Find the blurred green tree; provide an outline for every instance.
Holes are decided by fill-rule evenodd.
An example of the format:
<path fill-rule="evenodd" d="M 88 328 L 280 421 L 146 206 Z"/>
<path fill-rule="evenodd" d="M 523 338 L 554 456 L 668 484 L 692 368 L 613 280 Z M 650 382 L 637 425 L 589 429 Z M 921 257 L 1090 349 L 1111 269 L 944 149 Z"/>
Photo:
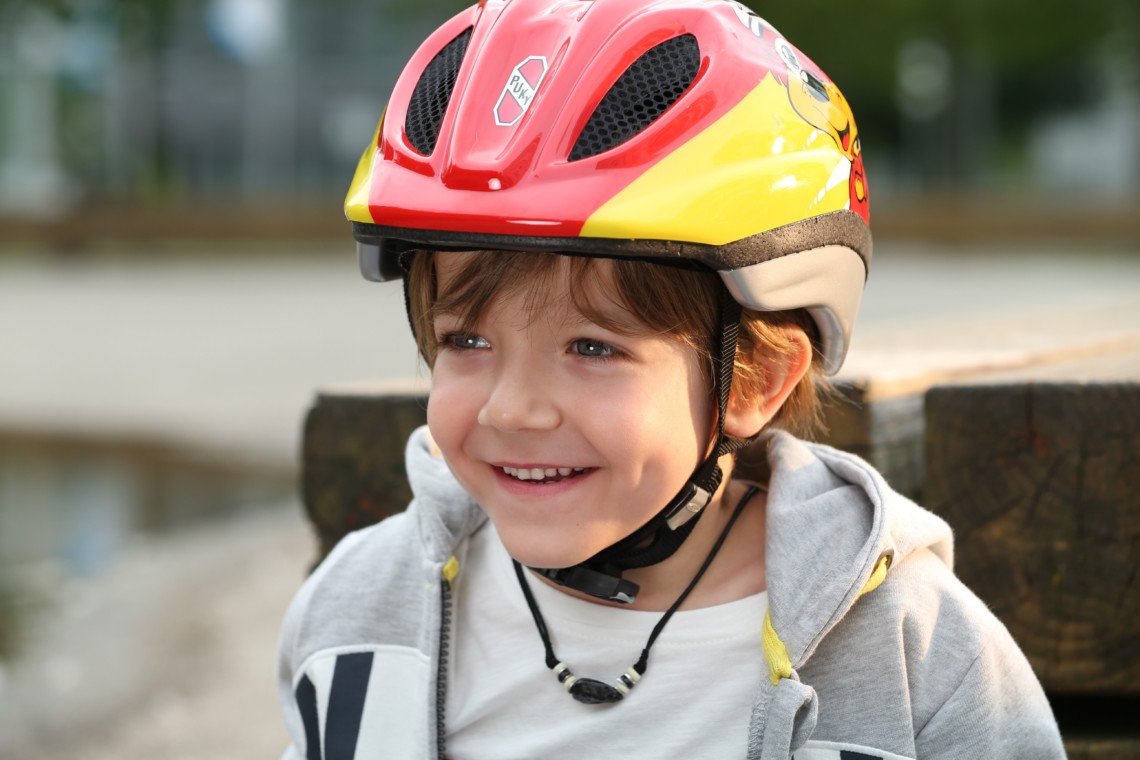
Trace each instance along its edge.
<path fill-rule="evenodd" d="M 968 140 L 970 119 L 986 119 L 998 139 L 1021 140 L 1032 123 L 1053 112 L 1090 104 L 1114 84 L 1103 76 L 1107 58 L 1129 70 L 1120 72 L 1120 80 L 1140 87 L 1140 14 L 1136 0 L 1100 0 L 1080 5 L 1019 0 L 955 0 L 951 2 L 914 2 L 910 0 L 869 0 L 844 7 L 828 0 L 800 0 L 779 5 L 751 4 L 837 80 L 858 114 L 862 133 L 899 146 L 907 141 L 903 131 L 917 126 L 900 117 L 900 69 L 905 47 L 915 40 L 927 41 L 944 49 L 949 64 L 950 94 L 942 120 L 952 122 L 946 131 Z"/>

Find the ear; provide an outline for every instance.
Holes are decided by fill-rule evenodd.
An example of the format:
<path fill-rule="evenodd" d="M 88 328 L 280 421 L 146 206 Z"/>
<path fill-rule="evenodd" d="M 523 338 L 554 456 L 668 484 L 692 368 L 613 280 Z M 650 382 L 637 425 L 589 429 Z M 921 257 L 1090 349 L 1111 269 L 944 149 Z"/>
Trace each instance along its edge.
<path fill-rule="evenodd" d="M 805 332 L 797 328 L 789 328 L 788 337 L 794 346 L 793 350 L 779 357 L 765 356 L 759 346 L 751 360 L 764 371 L 763 384 L 758 393 L 749 398 L 742 397 L 734 383 L 730 393 L 724 429 L 726 434 L 740 438 L 746 438 L 756 435 L 772 420 L 799 382 L 810 369 L 812 357 L 811 343 Z"/>

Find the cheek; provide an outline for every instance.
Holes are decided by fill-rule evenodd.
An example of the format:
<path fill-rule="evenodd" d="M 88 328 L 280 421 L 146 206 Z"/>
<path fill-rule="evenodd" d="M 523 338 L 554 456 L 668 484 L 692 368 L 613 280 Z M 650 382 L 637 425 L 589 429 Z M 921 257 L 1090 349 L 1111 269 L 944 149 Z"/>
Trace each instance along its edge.
<path fill-rule="evenodd" d="M 715 414 L 715 406 L 708 382 L 702 373 L 698 357 L 693 351 L 678 349 L 683 354 L 677 357 L 668 375 L 670 382 L 660 390 L 659 406 L 663 420 L 661 424 L 671 430 L 673 440 L 687 451 L 691 450 L 703 457 L 706 447 L 712 439 Z"/>
<path fill-rule="evenodd" d="M 434 375 L 427 408 L 427 423 L 432 436 L 446 456 L 455 452 L 461 444 L 463 437 L 473 424 L 478 411 L 478 402 L 470 388 L 464 391 L 463 384 L 451 380 L 447 373 Z"/>
<path fill-rule="evenodd" d="M 711 439 L 713 414 L 710 396 L 697 364 L 693 362 L 676 362 L 656 374 L 648 381 L 622 395 L 620 402 L 610 404 L 607 409 L 599 409 L 594 418 L 608 429 L 610 440 L 621 440 L 626 450 L 651 471 L 647 473 L 671 483 L 677 475 L 683 482 L 704 455 Z"/>

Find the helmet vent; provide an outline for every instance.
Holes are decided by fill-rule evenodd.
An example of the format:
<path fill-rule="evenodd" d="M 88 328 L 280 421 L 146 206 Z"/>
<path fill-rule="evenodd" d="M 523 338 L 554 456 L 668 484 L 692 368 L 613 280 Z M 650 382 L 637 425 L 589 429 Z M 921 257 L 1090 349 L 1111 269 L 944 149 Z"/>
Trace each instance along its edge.
<path fill-rule="evenodd" d="M 472 31 L 470 26 L 450 42 L 429 62 L 414 89 L 409 104 L 404 126 L 407 139 L 416 150 L 426 156 L 433 152 L 438 138 L 443 117 L 449 103 Z"/>
<path fill-rule="evenodd" d="M 646 128 L 682 95 L 695 79 L 700 63 L 700 53 L 695 35 L 685 34 L 665 41 L 651 48 L 638 58 L 613 84 L 587 122 L 568 156 L 571 162 L 599 154 L 625 142 Z"/>

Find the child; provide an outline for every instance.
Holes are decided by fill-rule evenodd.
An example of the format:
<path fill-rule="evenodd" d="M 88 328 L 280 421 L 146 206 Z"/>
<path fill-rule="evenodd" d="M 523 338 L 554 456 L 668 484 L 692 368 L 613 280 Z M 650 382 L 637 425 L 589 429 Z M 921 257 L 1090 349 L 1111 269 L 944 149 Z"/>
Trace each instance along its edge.
<path fill-rule="evenodd" d="M 406 67 L 345 201 L 367 278 L 404 278 L 409 319 L 433 378 L 427 425 L 408 442 L 407 469 L 415 498 L 406 513 L 346 537 L 306 582 L 288 613 L 281 640 L 281 695 L 295 758 L 798 758 L 1064 757 L 1057 728 L 1038 682 L 1006 630 L 951 573 L 951 532 L 941 520 L 890 491 L 877 472 L 856 457 L 796 439 L 818 417 L 818 383 L 842 364 L 872 251 L 858 133 L 841 92 L 816 66 L 742 5 L 724 0 L 483 0 L 432 34 Z M 734 471 L 736 450 L 751 444 L 756 471 Z"/>

